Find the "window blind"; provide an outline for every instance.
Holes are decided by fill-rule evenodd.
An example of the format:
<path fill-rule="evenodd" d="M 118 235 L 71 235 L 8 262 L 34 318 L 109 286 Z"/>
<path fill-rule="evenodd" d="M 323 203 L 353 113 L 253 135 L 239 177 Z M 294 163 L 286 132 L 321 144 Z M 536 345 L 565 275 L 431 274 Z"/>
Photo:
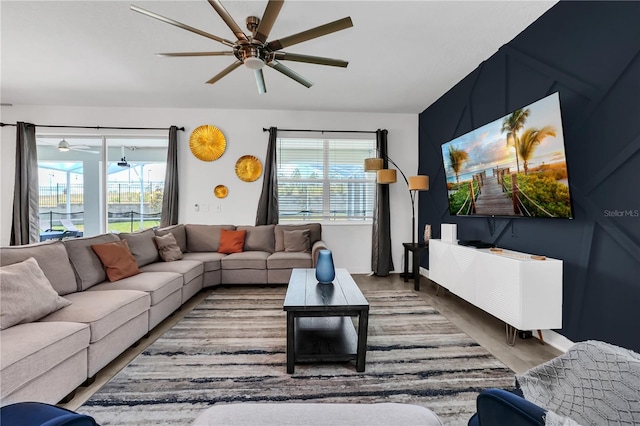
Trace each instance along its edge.
<path fill-rule="evenodd" d="M 280 221 L 370 221 L 373 215 L 373 201 L 375 189 L 375 173 L 364 173 L 364 159 L 372 156 L 375 151 L 375 140 L 371 139 L 294 138 L 277 138 L 277 168 Z"/>

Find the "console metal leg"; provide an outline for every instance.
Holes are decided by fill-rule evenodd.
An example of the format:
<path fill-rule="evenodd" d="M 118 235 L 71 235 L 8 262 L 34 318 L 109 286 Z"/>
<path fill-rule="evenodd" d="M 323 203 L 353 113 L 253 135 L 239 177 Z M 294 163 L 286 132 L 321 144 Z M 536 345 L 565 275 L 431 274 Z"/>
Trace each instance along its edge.
<path fill-rule="evenodd" d="M 506 330 L 506 343 L 510 346 L 514 346 L 516 341 L 517 333 L 518 330 L 512 326 L 508 325 L 510 324 L 505 324 Z"/>

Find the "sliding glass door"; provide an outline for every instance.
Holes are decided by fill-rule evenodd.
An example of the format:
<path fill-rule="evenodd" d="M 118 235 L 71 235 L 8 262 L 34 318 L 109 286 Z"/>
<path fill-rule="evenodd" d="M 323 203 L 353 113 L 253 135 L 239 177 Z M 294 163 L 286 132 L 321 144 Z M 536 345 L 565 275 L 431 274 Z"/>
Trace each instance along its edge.
<path fill-rule="evenodd" d="M 65 237 L 96 235 L 105 232 L 128 232 L 159 225 L 164 185 L 168 141 L 167 137 L 77 136 L 41 135 L 37 134 L 41 240 L 57 238 L 64 232 Z"/>
<path fill-rule="evenodd" d="M 107 138 L 108 154 L 106 180 L 107 230 L 113 232 L 132 232 L 136 230 L 158 226 L 160 222 L 166 165 L 168 138 Z"/>

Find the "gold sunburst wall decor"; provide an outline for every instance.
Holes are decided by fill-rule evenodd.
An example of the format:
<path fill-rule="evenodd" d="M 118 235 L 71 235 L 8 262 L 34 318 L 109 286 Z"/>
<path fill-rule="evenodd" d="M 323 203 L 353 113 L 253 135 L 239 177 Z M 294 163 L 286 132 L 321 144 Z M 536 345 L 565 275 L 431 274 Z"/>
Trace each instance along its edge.
<path fill-rule="evenodd" d="M 191 151 L 195 157 L 203 161 L 214 161 L 221 157 L 226 148 L 226 139 L 221 130 L 214 126 L 208 125 L 202 125 L 193 130 L 190 137 L 189 143 Z"/>
<path fill-rule="evenodd" d="M 252 182 L 258 179 L 262 172 L 262 165 L 260 161 L 257 157 L 250 155 L 244 155 L 238 159 L 235 166 L 235 170 L 238 177 L 243 181 L 248 182 Z"/>
<path fill-rule="evenodd" d="M 217 185 L 214 189 L 214 195 L 218 198 L 223 198 L 227 197 L 228 193 L 229 192 L 227 187 L 224 185 Z"/>

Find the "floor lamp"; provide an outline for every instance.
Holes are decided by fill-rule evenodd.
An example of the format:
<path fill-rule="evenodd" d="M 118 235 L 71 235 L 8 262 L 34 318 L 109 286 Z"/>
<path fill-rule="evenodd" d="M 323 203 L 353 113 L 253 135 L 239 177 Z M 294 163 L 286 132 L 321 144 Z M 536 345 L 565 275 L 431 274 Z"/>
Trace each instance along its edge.
<path fill-rule="evenodd" d="M 415 196 L 418 191 L 424 191 L 429 189 L 429 177 L 426 175 L 419 175 L 407 177 L 393 160 L 384 155 L 384 159 L 388 160 L 400 173 L 407 185 L 411 201 L 412 211 L 412 244 L 416 245 L 415 238 L 416 233 L 415 218 Z M 396 170 L 383 168 L 384 164 L 383 158 L 377 157 L 364 159 L 364 168 L 365 172 L 376 171 L 376 184 L 389 184 L 397 182 L 397 177 Z"/>

